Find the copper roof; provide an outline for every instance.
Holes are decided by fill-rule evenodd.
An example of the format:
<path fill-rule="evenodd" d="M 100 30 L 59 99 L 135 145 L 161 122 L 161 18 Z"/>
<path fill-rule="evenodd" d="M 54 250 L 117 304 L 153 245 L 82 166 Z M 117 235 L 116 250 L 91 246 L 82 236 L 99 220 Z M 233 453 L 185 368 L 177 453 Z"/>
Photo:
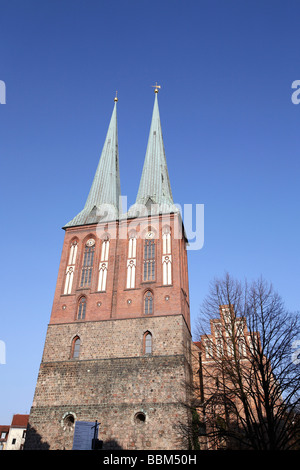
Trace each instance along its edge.
<path fill-rule="evenodd" d="M 119 164 L 118 139 L 117 122 L 117 100 L 115 99 L 114 107 L 106 137 L 101 155 L 87 200 L 82 211 L 64 226 L 66 227 L 83 225 L 97 223 L 100 221 L 116 220 L 119 215 L 119 205 L 121 193 L 120 185 Z M 107 215 L 103 218 L 103 214 Z"/>

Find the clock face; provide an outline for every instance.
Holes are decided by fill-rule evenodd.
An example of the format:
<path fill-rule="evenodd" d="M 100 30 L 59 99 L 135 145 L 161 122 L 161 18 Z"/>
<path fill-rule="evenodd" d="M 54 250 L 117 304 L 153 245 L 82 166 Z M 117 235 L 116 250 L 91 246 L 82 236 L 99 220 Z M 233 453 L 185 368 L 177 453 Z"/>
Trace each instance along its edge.
<path fill-rule="evenodd" d="M 93 246 L 95 244 L 95 240 L 93 239 L 89 239 L 86 244 L 86 246 Z"/>
<path fill-rule="evenodd" d="M 152 239 L 154 236 L 154 232 L 150 231 L 146 234 L 146 238 L 148 239 Z"/>

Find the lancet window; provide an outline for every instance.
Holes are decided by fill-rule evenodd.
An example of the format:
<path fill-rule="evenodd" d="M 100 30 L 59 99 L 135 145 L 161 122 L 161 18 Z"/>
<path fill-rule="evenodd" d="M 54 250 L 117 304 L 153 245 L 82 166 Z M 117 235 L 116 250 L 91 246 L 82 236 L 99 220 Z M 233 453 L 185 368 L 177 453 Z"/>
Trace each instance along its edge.
<path fill-rule="evenodd" d="M 211 339 L 207 339 L 206 341 L 205 339 L 205 357 L 208 359 L 212 357 L 213 355 L 213 344 Z"/>
<path fill-rule="evenodd" d="M 89 239 L 91 240 L 88 240 L 85 246 L 83 262 L 81 276 L 80 287 L 89 287 L 91 283 L 91 280 L 93 267 L 95 248 L 95 240 L 93 239 Z"/>
<path fill-rule="evenodd" d="M 146 236 L 144 244 L 144 267 L 143 280 L 146 281 L 154 281 L 155 279 L 155 241 L 152 237 L 154 236 L 153 232 L 149 232 Z"/>
<path fill-rule="evenodd" d="M 148 331 L 144 334 L 143 343 L 143 353 L 146 354 L 152 354 L 152 334 Z"/>
<path fill-rule="evenodd" d="M 104 292 L 106 289 L 107 281 L 108 265 L 109 249 L 110 241 L 108 237 L 102 240 L 101 254 L 99 268 L 98 290 Z"/>
<path fill-rule="evenodd" d="M 80 347 L 80 338 L 77 336 L 73 339 L 72 344 L 71 357 L 73 358 L 77 358 L 79 357 Z"/>
<path fill-rule="evenodd" d="M 171 285 L 172 283 L 172 266 L 171 245 L 171 233 L 169 228 L 165 228 L 162 235 L 163 245 L 162 268 L 163 266 L 163 285 Z"/>
<path fill-rule="evenodd" d="M 86 311 L 86 297 L 81 297 L 78 304 L 78 308 L 77 319 L 79 320 L 83 320 L 85 319 Z"/>
<path fill-rule="evenodd" d="M 137 235 L 133 234 L 129 237 L 128 245 L 128 249 L 127 268 L 127 280 L 126 287 L 129 288 L 135 288 L 135 284 L 136 262 L 136 236 Z"/>
<path fill-rule="evenodd" d="M 144 312 L 146 315 L 150 315 L 153 314 L 153 296 L 152 292 L 148 291 L 145 293 L 144 300 Z"/>
<path fill-rule="evenodd" d="M 71 242 L 71 243 L 68 262 L 65 279 L 64 291 L 64 295 L 71 294 L 72 290 L 73 281 L 75 268 L 76 259 L 78 246 L 77 241 L 76 241 Z"/>

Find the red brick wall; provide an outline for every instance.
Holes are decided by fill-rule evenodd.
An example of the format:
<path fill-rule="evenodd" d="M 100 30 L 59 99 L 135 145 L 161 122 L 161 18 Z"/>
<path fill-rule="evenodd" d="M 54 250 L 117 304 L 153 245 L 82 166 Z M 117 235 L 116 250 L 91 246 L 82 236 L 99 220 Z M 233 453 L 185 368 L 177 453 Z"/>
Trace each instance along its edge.
<path fill-rule="evenodd" d="M 157 218 L 150 228 L 156 232 L 156 273 L 154 282 L 143 282 L 143 262 L 144 234 L 149 228 L 148 219 L 123 220 L 117 225 L 118 236 L 112 236 L 112 224 L 102 224 L 79 227 L 71 227 L 66 230 L 52 311 L 30 417 L 25 448 L 71 449 L 74 429 L 64 426 L 63 416 L 72 412 L 76 419 L 101 422 L 100 437 L 105 443 L 105 449 L 114 447 L 144 449 L 182 449 L 180 423 L 187 423 L 187 409 L 181 404 L 189 401 L 190 361 L 190 327 L 187 259 L 184 239 L 174 237 L 181 225 L 178 215 Z M 172 286 L 162 286 L 162 229 L 166 223 L 170 224 L 172 235 Z M 91 285 L 87 290 L 79 287 L 85 242 L 90 238 L 94 238 L 96 242 Z M 137 231 L 136 281 L 134 289 L 126 289 L 128 242 L 127 229 Z M 105 233 L 111 234 L 109 252 L 106 292 L 97 292 L 98 276 L 102 238 Z M 70 246 L 73 239 L 78 241 L 78 249 L 72 290 L 70 295 L 63 295 Z M 144 315 L 144 293 L 150 288 L 154 297 L 154 310 L 152 315 Z M 83 294 L 88 299 L 85 320 L 77 320 L 78 301 Z M 143 340 L 146 330 L 152 333 L 152 354 L 143 354 Z M 79 336 L 81 341 L 79 358 L 71 358 L 72 341 L 75 336 Z M 145 413 L 145 423 L 137 423 L 134 416 L 139 412 Z"/>
<path fill-rule="evenodd" d="M 105 225 L 95 225 L 80 227 L 73 227 L 66 230 L 53 305 L 50 323 L 75 322 L 79 299 L 83 295 L 87 296 L 87 305 L 86 320 L 92 321 L 113 318 L 130 318 L 143 315 L 144 292 L 149 289 L 154 293 L 154 315 L 183 314 L 190 328 L 188 279 L 187 272 L 187 258 L 184 239 L 172 239 L 172 286 L 162 286 L 162 246 L 161 231 L 167 220 L 160 219 L 154 226 L 157 230 L 156 249 L 156 275 L 155 282 L 143 282 L 143 258 L 144 238 L 138 236 L 147 230 L 148 225 L 146 220 L 121 222 L 120 233 L 126 237 L 127 226 L 131 229 L 136 228 L 138 233 L 137 244 L 137 261 L 135 289 L 126 289 L 128 242 L 128 237 L 121 239 L 111 238 L 109 252 L 107 285 L 105 293 L 97 291 L 98 276 L 101 251 L 101 237 L 104 233 Z M 90 288 L 86 289 L 79 288 L 82 262 L 85 244 L 89 238 L 95 238 L 96 242 L 92 280 Z M 63 295 L 65 280 L 65 274 L 67 266 L 71 241 L 75 238 L 78 242 L 78 248 L 72 292 L 70 295 Z M 175 234 L 180 223 L 178 216 L 172 215 L 170 219 L 172 234 Z M 112 232 L 112 225 L 107 223 L 107 233 Z M 96 306 L 101 301 L 101 307 Z M 170 300 L 165 300 L 167 295 Z"/>

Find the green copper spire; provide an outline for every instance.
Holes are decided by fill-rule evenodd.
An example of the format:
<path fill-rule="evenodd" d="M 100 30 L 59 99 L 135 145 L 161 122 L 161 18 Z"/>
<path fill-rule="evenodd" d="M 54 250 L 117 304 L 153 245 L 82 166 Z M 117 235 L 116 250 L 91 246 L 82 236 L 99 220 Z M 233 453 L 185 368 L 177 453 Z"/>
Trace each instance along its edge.
<path fill-rule="evenodd" d="M 160 117 L 157 97 L 160 86 L 155 85 L 155 98 L 149 135 L 143 169 L 137 196 L 135 204 L 128 210 L 127 217 L 137 217 L 146 213 L 150 213 L 154 215 L 160 213 L 178 212 L 178 208 L 174 205 L 167 167 Z"/>
<path fill-rule="evenodd" d="M 136 203 L 145 205 L 153 203 L 163 205 L 168 204 L 173 205 L 173 198 L 169 179 L 164 146 L 161 125 L 158 102 L 158 87 L 155 88 L 155 98 L 153 110 L 152 119 L 142 174 L 137 197 Z"/>
<path fill-rule="evenodd" d="M 116 97 L 113 111 L 102 152 L 90 191 L 83 210 L 64 227 L 75 226 L 96 223 L 103 220 L 114 220 L 118 218 L 119 214 L 119 198 L 121 194 L 120 185 L 119 164 L 118 143 L 117 120 L 117 97 Z"/>

